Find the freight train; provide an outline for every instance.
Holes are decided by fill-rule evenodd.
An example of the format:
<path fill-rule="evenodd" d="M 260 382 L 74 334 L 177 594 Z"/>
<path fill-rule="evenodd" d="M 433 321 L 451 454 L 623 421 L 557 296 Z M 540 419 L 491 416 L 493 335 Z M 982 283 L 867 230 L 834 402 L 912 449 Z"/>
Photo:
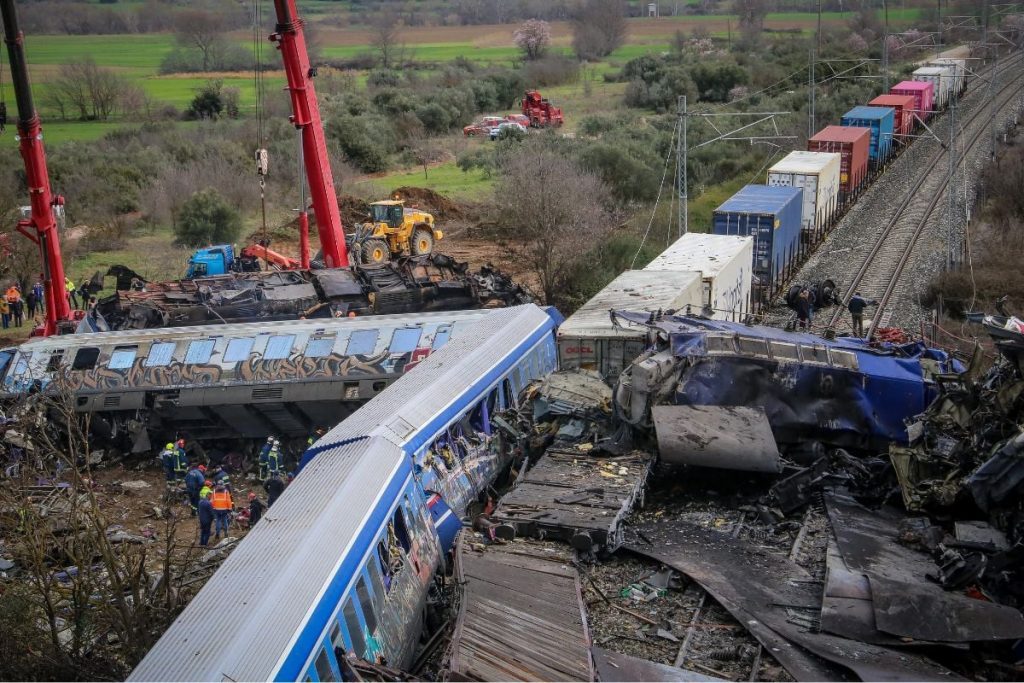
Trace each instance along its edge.
<path fill-rule="evenodd" d="M 485 492 L 513 456 L 513 445 L 499 432 L 497 416 L 518 406 L 519 397 L 529 383 L 555 370 L 556 362 L 554 331 L 561 319 L 555 312 L 528 305 L 492 311 L 423 362 L 415 375 L 399 380 L 321 438 L 307 453 L 303 470 L 143 659 L 127 680 L 194 681 L 257 680 L 350 681 L 346 654 L 404 669 L 412 664 L 426 617 L 428 594 L 472 499 Z"/>
<path fill-rule="evenodd" d="M 856 106 L 842 116 L 841 125 L 829 125 L 808 139 L 807 151 L 795 151 L 767 170 L 766 185 L 748 185 L 724 202 L 713 214 L 711 232 L 718 235 L 752 236 L 755 241 L 752 266 L 754 277 L 752 309 L 763 308 L 783 286 L 806 256 L 865 189 L 910 142 L 917 128 L 948 107 L 953 100 L 961 96 L 966 86 L 966 60 L 940 57 L 914 71 L 912 80 L 899 83 L 863 106 Z"/>

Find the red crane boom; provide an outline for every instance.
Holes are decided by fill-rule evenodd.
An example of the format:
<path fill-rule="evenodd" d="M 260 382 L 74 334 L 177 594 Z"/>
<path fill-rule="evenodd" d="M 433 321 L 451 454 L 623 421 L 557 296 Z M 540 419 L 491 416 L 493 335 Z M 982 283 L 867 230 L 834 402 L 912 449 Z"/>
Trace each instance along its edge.
<path fill-rule="evenodd" d="M 52 194 L 41 133 L 42 127 L 34 106 L 27 70 L 22 33 L 19 29 L 14 0 L 0 0 L 0 5 L 18 114 L 17 126 L 20 150 L 25 165 L 31 208 L 31 218 L 19 221 L 16 229 L 39 246 L 43 270 L 43 282 L 45 289 L 45 321 L 43 334 L 47 336 L 55 334 L 60 323 L 72 320 L 72 314 L 65 287 L 65 277 L 53 205 L 63 204 L 63 198 Z"/>
<path fill-rule="evenodd" d="M 313 79 L 314 73 L 310 66 L 301 20 L 298 16 L 295 0 L 274 0 L 277 19 L 276 32 L 269 37 L 281 52 L 291 99 L 293 113 L 290 120 L 301 132 L 305 168 L 324 260 L 327 267 L 344 267 L 349 265 L 344 233 L 329 160 Z"/>

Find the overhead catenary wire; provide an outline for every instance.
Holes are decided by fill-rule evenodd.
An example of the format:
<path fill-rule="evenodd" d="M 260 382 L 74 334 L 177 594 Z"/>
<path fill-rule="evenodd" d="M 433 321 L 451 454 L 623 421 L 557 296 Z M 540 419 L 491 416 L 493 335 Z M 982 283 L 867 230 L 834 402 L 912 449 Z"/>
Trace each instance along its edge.
<path fill-rule="evenodd" d="M 643 248 L 648 237 L 656 216 L 661 197 L 664 187 L 670 160 L 675 150 L 674 142 L 678 133 L 679 124 L 677 123 L 673 128 L 663 168 L 663 172 L 652 213 L 639 246 L 630 264 L 630 269 L 634 268 L 638 257 Z"/>

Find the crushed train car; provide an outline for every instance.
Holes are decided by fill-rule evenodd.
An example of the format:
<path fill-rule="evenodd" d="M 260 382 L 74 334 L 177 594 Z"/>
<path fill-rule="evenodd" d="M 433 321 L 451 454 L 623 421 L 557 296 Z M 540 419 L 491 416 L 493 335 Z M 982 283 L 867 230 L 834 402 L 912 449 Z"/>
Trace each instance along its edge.
<path fill-rule="evenodd" d="M 531 295 L 504 274 L 488 265 L 473 273 L 468 266 L 441 253 L 405 258 L 383 264 L 311 270 L 246 272 L 168 282 L 145 282 L 129 269 L 115 266 L 107 274 L 118 278 L 117 291 L 112 295 L 99 300 L 78 331 L 85 332 L 244 322 L 324 318 L 350 315 L 391 314 L 498 307 L 524 304 L 533 301 Z"/>
<path fill-rule="evenodd" d="M 181 433 L 196 441 L 234 437 L 253 438 L 273 436 L 306 438 L 318 425 L 334 425 L 490 312 L 480 309 L 467 311 L 201 326 L 57 336 L 32 340 L 0 356 L 0 401 L 17 402 L 30 391 L 68 392 L 77 413 L 89 415 L 93 435 L 122 449 L 138 452 Z"/>
<path fill-rule="evenodd" d="M 873 345 L 854 338 L 824 339 L 814 335 L 686 316 L 665 316 L 654 320 L 647 314 L 616 312 L 616 319 L 622 323 L 648 327 L 652 341 L 651 349 L 637 359 L 623 375 L 617 388 L 616 401 L 619 414 L 633 425 L 649 426 L 654 405 L 743 407 L 763 412 L 778 444 L 785 449 L 804 448 L 816 440 L 826 446 L 860 450 L 885 450 L 890 443 L 907 443 L 905 420 L 923 411 L 937 395 L 936 376 L 960 372 L 964 367 L 944 352 L 919 343 Z M 659 419 L 673 420 L 671 411 Z"/>

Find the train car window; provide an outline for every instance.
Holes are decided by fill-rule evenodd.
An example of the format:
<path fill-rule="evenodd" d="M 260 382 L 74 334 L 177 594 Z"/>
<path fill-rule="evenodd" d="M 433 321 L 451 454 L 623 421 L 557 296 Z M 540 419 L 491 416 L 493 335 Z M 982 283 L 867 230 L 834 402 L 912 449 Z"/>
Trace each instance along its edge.
<path fill-rule="evenodd" d="M 803 346 L 803 350 L 804 360 L 814 362 L 826 364 L 828 363 L 828 348 L 824 346 L 811 345 L 813 346 Z"/>
<path fill-rule="evenodd" d="M 313 358 L 328 357 L 332 352 L 336 337 L 330 336 L 331 337 L 311 338 L 307 343 L 304 353 L 305 357 Z"/>
<path fill-rule="evenodd" d="M 371 559 L 367 566 L 367 572 L 370 577 L 370 581 L 374 598 L 375 612 L 380 614 L 383 607 L 381 604 L 386 593 L 379 560 L 379 555 L 373 553 L 376 557 Z"/>
<path fill-rule="evenodd" d="M 441 347 L 450 339 L 452 331 L 451 325 L 442 325 L 437 328 L 435 333 L 431 348 L 435 350 Z"/>
<path fill-rule="evenodd" d="M 46 370 L 48 372 L 55 372 L 59 370 L 65 351 L 62 349 L 53 351 L 47 363 Z"/>
<path fill-rule="evenodd" d="M 372 599 L 371 593 L 364 576 L 360 576 L 356 587 L 358 600 L 366 622 L 368 632 L 371 634 L 375 633 L 377 629 L 377 606 Z"/>
<path fill-rule="evenodd" d="M 115 348 L 108 363 L 108 369 L 127 369 L 132 367 L 137 354 L 138 346 L 124 346 Z"/>
<path fill-rule="evenodd" d="M 346 627 L 353 644 L 353 650 L 357 657 L 364 657 L 366 646 L 362 630 L 351 595 L 345 602 L 343 608 L 343 615 Z"/>
<path fill-rule="evenodd" d="M 12 376 L 20 376 L 26 374 L 28 370 L 29 361 L 32 356 L 32 352 L 20 354 L 12 372 Z"/>
<path fill-rule="evenodd" d="M 767 343 L 765 339 L 740 337 L 738 340 L 740 352 L 749 355 L 756 355 L 767 356 Z"/>
<path fill-rule="evenodd" d="M 391 556 L 389 548 L 389 537 L 379 541 L 376 551 L 377 558 L 381 568 L 383 583 L 385 587 L 385 594 L 391 590 L 393 573 L 390 561 Z M 391 527 L 389 523 L 389 532 Z"/>
<path fill-rule="evenodd" d="M 147 367 L 167 366 L 171 363 L 176 344 L 172 342 L 159 342 L 151 345 L 147 358 L 144 364 Z"/>
<path fill-rule="evenodd" d="M 340 663 L 344 659 L 346 647 L 344 637 L 339 623 L 335 622 L 331 630 L 330 638 L 334 651 L 336 657 Z"/>
<path fill-rule="evenodd" d="M 389 352 L 393 354 L 409 353 L 416 349 L 422 332 L 421 328 L 401 328 L 394 331 L 389 347 Z"/>
<path fill-rule="evenodd" d="M 798 346 L 795 344 L 776 341 L 770 341 L 769 345 L 774 358 L 778 360 L 786 360 L 799 361 L 799 353 Z"/>
<path fill-rule="evenodd" d="M 190 343 L 186 352 L 185 359 L 185 363 L 192 364 L 204 364 L 209 362 L 215 345 L 215 341 L 211 339 L 205 340 L 196 340 Z"/>
<path fill-rule="evenodd" d="M 394 530 L 397 542 L 407 554 L 411 547 L 409 532 L 402 509 L 399 506 L 395 511 L 393 521 Z"/>
<path fill-rule="evenodd" d="M 375 329 L 371 330 L 357 330 L 351 334 L 346 351 L 346 355 L 367 355 L 372 353 L 376 345 L 379 334 L 378 330 Z"/>
<path fill-rule="evenodd" d="M 836 366 L 856 370 L 858 367 L 858 361 L 857 356 L 853 352 L 834 349 L 832 349 L 830 353 L 832 364 Z"/>
<path fill-rule="evenodd" d="M 223 361 L 227 363 L 246 361 L 250 357 L 254 343 L 254 338 L 237 338 L 230 339 L 223 355 Z"/>
<path fill-rule="evenodd" d="M 72 364 L 72 370 L 89 370 L 95 367 L 100 351 L 98 347 L 86 347 L 78 350 Z"/>
<path fill-rule="evenodd" d="M 295 337 L 294 335 L 275 335 L 268 338 L 266 349 L 263 355 L 264 360 L 286 359 L 291 355 Z"/>
<path fill-rule="evenodd" d="M 14 350 L 7 350 L 3 351 L 0 351 L 0 376 L 2 376 L 15 354 Z"/>
<path fill-rule="evenodd" d="M 334 673 L 329 660 L 327 650 L 322 648 L 315 661 L 315 668 L 319 681 L 338 681 Z"/>

